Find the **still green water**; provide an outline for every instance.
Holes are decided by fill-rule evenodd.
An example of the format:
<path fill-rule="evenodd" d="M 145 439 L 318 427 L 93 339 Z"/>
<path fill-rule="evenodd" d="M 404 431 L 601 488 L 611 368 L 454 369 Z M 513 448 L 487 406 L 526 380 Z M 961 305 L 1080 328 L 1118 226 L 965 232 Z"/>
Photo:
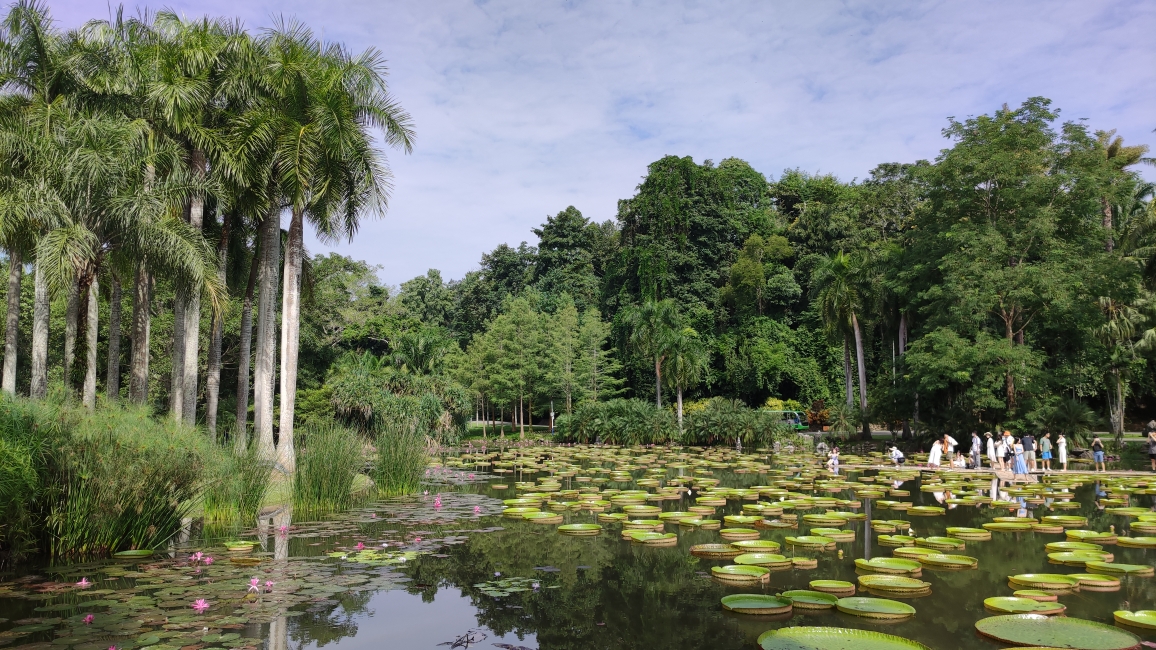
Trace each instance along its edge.
<path fill-rule="evenodd" d="M 916 616 L 892 624 L 834 612 L 796 612 L 787 619 L 745 616 L 722 610 L 718 599 L 732 593 L 771 593 L 806 588 L 813 579 L 857 580 L 855 558 L 891 556 L 891 548 L 879 547 L 869 519 L 908 519 L 917 536 L 945 535 L 946 526 L 974 527 L 1018 511 L 971 506 L 950 507 L 943 517 L 914 517 L 898 511 L 870 511 L 868 521 L 848 522 L 857 538 L 833 551 L 804 553 L 819 560 L 818 569 L 773 571 L 769 584 L 756 587 L 727 587 L 710 578 L 710 567 L 730 563 L 692 557 L 690 545 L 721 542 L 718 532 L 665 526 L 679 536 L 677 547 L 649 548 L 622 540 L 618 524 L 605 524 L 597 537 L 566 537 L 554 527 L 501 517 L 501 500 L 515 496 L 512 476 L 502 479 L 463 471 L 434 475 L 429 494 L 386 501 L 323 522 L 293 523 L 288 509 L 273 514 L 243 537 L 260 542 L 251 555 L 230 555 L 214 540 L 198 541 L 195 531 L 179 551 L 143 562 L 104 562 L 6 574 L 0 584 L 0 644 L 29 650 L 236 649 L 301 650 L 324 647 L 352 650 L 467 648 L 543 649 L 751 649 L 762 632 L 784 626 L 828 626 L 871 629 L 915 640 L 935 649 L 1005 647 L 975 633 L 974 622 L 988 616 L 983 598 L 1012 595 L 1007 576 L 1023 573 L 1082 573 L 1081 568 L 1048 564 L 1044 544 L 1065 539 L 1062 534 L 994 533 L 991 541 L 971 542 L 959 553 L 979 558 L 977 569 L 958 571 L 923 570 L 921 579 L 932 584 L 930 595 L 904 600 L 917 609 Z M 1060 595 L 1068 616 L 1113 624 L 1112 611 L 1156 609 L 1156 579 L 1126 576 L 1119 591 Z M 1077 514 L 1089 517 L 1089 529 L 1126 531 L 1130 519 L 1108 514 L 1096 502 L 1102 485 L 1091 481 L 1075 491 L 1081 509 L 1060 512 L 1030 505 L 1018 515 Z M 1118 563 L 1151 565 L 1156 551 L 1106 546 Z M 768 477 L 715 469 L 721 486 L 742 487 L 767 483 Z M 921 492 L 919 478 L 901 484 L 915 505 L 940 505 L 941 493 Z M 785 537 L 808 533 L 800 518 L 799 529 L 760 529 L 761 537 L 783 543 Z M 565 523 L 596 523 L 595 513 L 567 512 Z M 243 597 L 250 575 L 275 584 Z M 715 517 L 742 512 L 742 501 L 728 500 Z M 186 558 L 197 550 L 216 556 L 211 567 Z M 686 510 L 692 499 L 660 502 L 664 511 Z M 1152 508 L 1152 496 L 1139 494 L 1130 505 Z M 252 568 L 231 561 L 238 556 L 264 560 Z M 198 613 L 190 607 L 197 598 L 206 598 L 209 609 Z M 1146 641 L 1156 641 L 1156 634 L 1130 629 Z M 92 587 L 75 588 L 81 577 L 93 581 Z M 490 488 L 499 481 L 511 486 L 504 491 Z M 876 472 L 851 473 L 851 480 Z"/>

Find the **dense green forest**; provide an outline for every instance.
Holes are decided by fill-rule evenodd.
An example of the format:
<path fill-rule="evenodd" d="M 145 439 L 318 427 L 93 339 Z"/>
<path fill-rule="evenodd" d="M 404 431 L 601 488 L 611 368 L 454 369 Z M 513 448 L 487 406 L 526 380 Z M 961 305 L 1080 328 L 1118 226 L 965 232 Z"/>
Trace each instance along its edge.
<path fill-rule="evenodd" d="M 789 410 L 845 436 L 880 425 L 904 436 L 1005 426 L 1081 433 L 1102 426 L 1117 433 L 1149 417 L 1156 318 L 1153 186 L 1136 173 L 1148 148 L 1127 145 L 1113 132 L 1067 121 L 1042 97 L 946 125 L 946 148 L 932 161 L 881 164 L 859 181 L 789 169 L 772 178 L 734 157 L 717 163 L 670 155 L 651 164 L 633 196 L 621 199 L 616 218 L 597 224 L 569 205 L 532 230 L 536 244 L 498 245 L 461 279 L 447 280 L 435 269 L 392 288 L 365 262 L 304 249 L 307 226 L 325 243 L 355 237 L 360 220 L 384 213 L 391 181 L 380 143 L 409 152 L 415 135 L 410 118 L 388 92 L 381 55 L 322 44 L 306 27 L 287 21 L 255 36 L 229 21 L 190 21 L 168 13 L 92 22 L 73 32 L 59 32 L 41 4 L 22 1 L 12 6 L 1 33 L 5 93 L 0 104 L 0 237 L 7 275 L 3 390 L 39 399 L 56 390 L 93 410 L 99 401 L 146 404 L 155 416 L 203 426 L 218 440 L 256 440 L 263 453 L 293 471 L 295 426 L 344 425 L 368 434 L 458 440 L 475 423 L 507 422 L 520 432 L 556 420 L 559 439 L 622 442 L 761 442 Z"/>

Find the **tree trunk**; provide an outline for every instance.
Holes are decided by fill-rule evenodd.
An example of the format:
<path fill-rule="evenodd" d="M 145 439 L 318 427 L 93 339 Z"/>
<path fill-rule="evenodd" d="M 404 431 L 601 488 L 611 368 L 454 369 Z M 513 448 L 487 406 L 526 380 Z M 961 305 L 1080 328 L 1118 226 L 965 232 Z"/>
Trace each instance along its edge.
<path fill-rule="evenodd" d="M 41 399 L 45 397 L 47 392 L 47 364 L 49 329 L 50 313 L 50 301 L 47 277 L 43 271 L 41 263 L 37 262 L 34 279 L 34 300 L 30 395 L 34 399 Z"/>
<path fill-rule="evenodd" d="M 95 410 L 97 367 L 97 352 L 99 325 L 99 289 L 98 278 L 94 274 L 87 289 L 86 322 L 86 365 L 83 386 L 82 403 L 90 411 Z"/>
<path fill-rule="evenodd" d="M 898 336 L 898 352 L 901 362 L 905 353 L 908 335 L 908 325 L 906 313 L 901 312 L 900 316 Z M 905 419 L 903 423 L 903 429 L 902 440 L 910 440 L 912 437 L 912 432 L 909 420 Z"/>
<path fill-rule="evenodd" d="M 110 401 L 118 400 L 120 388 L 120 359 L 122 307 L 122 287 L 120 281 L 115 275 L 111 275 L 110 310 L 109 333 L 106 384 L 106 398 Z"/>
<path fill-rule="evenodd" d="M 206 410 L 205 417 L 206 425 L 214 441 L 217 439 L 217 415 L 219 399 L 223 322 L 224 314 L 214 312 L 212 320 L 206 382 Z M 222 228 L 220 241 L 218 245 L 218 279 L 223 287 L 226 280 L 227 245 L 229 229 L 227 216 L 222 215 Z"/>
<path fill-rule="evenodd" d="M 661 409 L 662 404 L 661 401 L 661 367 L 662 361 L 660 358 L 656 358 L 655 362 L 656 384 L 656 408 Z"/>
<path fill-rule="evenodd" d="M 1007 408 L 1010 412 L 1014 408 L 1015 400 L 1015 381 L 1010 366 L 1005 375 L 1005 384 Z M 1005 316 L 1005 334 L 1009 344 L 1009 347 L 1015 344 L 1012 326 L 1012 320 Z"/>
<path fill-rule="evenodd" d="M 260 248 L 259 290 L 257 320 L 257 342 L 254 372 L 254 430 L 257 437 L 261 457 L 266 460 L 274 460 L 276 456 L 273 433 L 273 382 L 276 359 L 276 303 L 279 274 L 280 225 L 279 210 L 274 207 L 262 222 L 259 230 Z"/>
<path fill-rule="evenodd" d="M 141 259 L 137 265 L 134 281 L 132 328 L 132 343 L 129 394 L 130 402 L 140 405 L 147 403 L 148 397 L 148 389 L 151 323 L 151 301 L 153 290 L 153 277 L 147 266 L 147 260 Z"/>
<path fill-rule="evenodd" d="M 856 347 L 856 358 L 858 374 L 860 405 L 860 413 L 862 420 L 862 436 L 864 440 L 871 440 L 871 433 L 867 399 L 866 378 L 865 357 L 861 329 L 856 315 L 853 311 L 851 315 Z"/>
<path fill-rule="evenodd" d="M 183 329 L 184 343 L 182 388 L 183 392 L 181 411 L 184 421 L 190 425 L 196 425 L 196 414 L 199 359 L 200 291 L 200 287 L 196 287 L 191 292 L 184 307 L 184 325 Z M 199 192 L 194 192 L 190 200 L 189 211 L 189 225 L 198 232 L 203 231 L 204 195 Z M 195 148 L 191 153 L 190 164 L 194 179 L 199 182 L 203 180 L 205 172 L 205 157 L 203 152 Z"/>
<path fill-rule="evenodd" d="M 0 390 L 10 395 L 14 395 L 16 390 L 17 344 L 21 290 L 21 283 L 23 267 L 21 255 L 19 249 L 13 249 L 10 254 L 6 320 L 5 341 L 2 375 L 0 382 Z"/>
<path fill-rule="evenodd" d="M 240 327 L 240 350 L 237 379 L 235 439 L 236 448 L 240 452 L 247 448 L 249 391 L 253 321 L 252 310 L 254 291 L 258 271 L 261 267 L 259 240 L 255 245 L 255 250 L 250 262 L 250 267 L 242 307 Z"/>
<path fill-rule="evenodd" d="M 278 463 L 291 475 L 295 470 L 294 427 L 294 414 L 300 338 L 301 280 L 303 261 L 303 210 L 294 208 L 289 229 L 284 263 L 281 350 L 280 437 L 278 448 Z"/>
<path fill-rule="evenodd" d="M 853 405 L 853 383 L 851 361 L 849 346 L 845 335 L 844 338 L 844 367 L 845 389 L 845 400 L 846 406 L 849 410 Z"/>
<path fill-rule="evenodd" d="M 185 346 L 184 342 L 185 308 L 185 301 L 178 296 L 174 300 L 174 309 L 173 340 L 171 352 L 171 363 L 169 405 L 171 417 L 178 422 L 183 421 L 183 409 L 184 391 L 183 387 L 184 373 L 184 360 Z"/>
<path fill-rule="evenodd" d="M 524 405 L 524 396 L 520 391 L 517 412 L 519 431 L 519 438 L 524 440 L 525 428 L 525 414 L 523 409 Z"/>
<path fill-rule="evenodd" d="M 75 358 L 75 352 L 77 332 L 77 320 L 79 316 L 78 294 L 79 286 L 76 278 L 71 278 L 68 290 L 66 313 L 64 350 L 64 384 L 67 393 L 71 394 L 72 384 L 72 370 Z"/>
<path fill-rule="evenodd" d="M 677 389 L 677 408 L 678 424 L 680 436 L 683 432 L 683 390 L 680 385 Z"/>
<path fill-rule="evenodd" d="M 1114 236 L 1113 217 L 1111 205 L 1107 196 L 1101 197 L 1102 219 L 1102 224 L 1106 234 L 1105 248 L 1107 252 L 1112 252 L 1114 248 Z"/>

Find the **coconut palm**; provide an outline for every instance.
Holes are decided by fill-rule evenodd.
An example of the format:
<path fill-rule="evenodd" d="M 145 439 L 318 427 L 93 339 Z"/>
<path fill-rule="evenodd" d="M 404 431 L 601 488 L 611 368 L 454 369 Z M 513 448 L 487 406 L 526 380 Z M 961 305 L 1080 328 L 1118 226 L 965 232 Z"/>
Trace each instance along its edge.
<path fill-rule="evenodd" d="M 828 336 L 841 336 L 844 346 L 844 371 L 848 408 L 852 404 L 851 375 L 848 335 L 853 336 L 858 372 L 859 406 L 863 424 L 863 439 L 870 439 L 870 427 L 867 414 L 866 375 L 863 338 L 859 320 L 866 303 L 861 280 L 863 262 L 858 258 L 840 251 L 817 266 L 812 279 L 812 290 L 815 295 Z"/>
<path fill-rule="evenodd" d="M 1115 185 L 1118 177 L 1123 175 L 1127 168 L 1142 161 L 1144 155 L 1148 150 L 1147 145 L 1124 146 L 1122 137 L 1116 135 L 1116 129 L 1108 131 L 1097 131 L 1096 135 L 1099 148 L 1103 153 L 1109 168 L 1114 174 L 1108 185 Z M 1115 243 L 1112 197 L 1105 195 L 1101 197 L 1102 225 L 1106 232 L 1105 248 L 1109 252 L 1113 251 Z"/>

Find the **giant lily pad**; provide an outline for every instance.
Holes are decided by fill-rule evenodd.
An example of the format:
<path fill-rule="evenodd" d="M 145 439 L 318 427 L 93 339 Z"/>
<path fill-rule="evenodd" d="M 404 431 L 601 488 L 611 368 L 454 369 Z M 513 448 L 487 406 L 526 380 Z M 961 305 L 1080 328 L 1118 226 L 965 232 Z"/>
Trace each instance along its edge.
<path fill-rule="evenodd" d="M 1059 542 L 1051 542 L 1045 545 L 1045 550 L 1050 553 L 1072 551 L 1099 551 L 1103 548 L 1101 545 L 1083 542 L 1065 541 Z"/>
<path fill-rule="evenodd" d="M 907 511 L 910 516 L 939 516 L 945 514 L 945 508 L 936 506 L 915 506 L 909 508 Z"/>
<path fill-rule="evenodd" d="M 877 539 L 878 543 L 882 546 L 887 546 L 891 547 L 898 546 L 911 546 L 915 544 L 916 538 L 906 535 L 879 535 Z"/>
<path fill-rule="evenodd" d="M 1031 523 L 1001 522 L 989 522 L 982 525 L 985 530 L 1001 532 L 1020 532 L 1029 531 L 1033 528 Z"/>
<path fill-rule="evenodd" d="M 1112 626 L 1076 618 L 1043 616 L 1038 614 L 1019 614 L 988 617 L 975 623 L 976 630 L 986 636 L 1013 645 L 1071 649 L 1078 650 L 1126 650 L 1138 647 L 1141 641 L 1136 635 Z"/>
<path fill-rule="evenodd" d="M 1137 548 L 1156 548 L 1156 537 L 1118 537 L 1117 544 L 1122 547 Z"/>
<path fill-rule="evenodd" d="M 876 557 L 870 560 L 860 558 L 855 560 L 856 567 L 863 570 L 882 573 L 905 574 L 909 574 L 919 572 L 923 566 L 917 561 L 899 558 Z"/>
<path fill-rule="evenodd" d="M 734 563 L 740 565 L 748 565 L 772 568 L 789 568 L 792 563 L 791 559 L 779 554 L 763 553 L 745 553 L 733 558 Z"/>
<path fill-rule="evenodd" d="M 975 568 L 978 564 L 978 559 L 971 557 L 962 555 L 944 554 L 938 553 L 920 556 L 917 561 L 926 566 L 939 568 L 960 569 Z"/>
<path fill-rule="evenodd" d="M 1087 569 L 1105 573 L 1124 574 L 1142 576 L 1152 576 L 1156 571 L 1152 566 L 1127 564 L 1099 561 L 1088 561 L 1085 565 Z"/>
<path fill-rule="evenodd" d="M 1061 590 L 1078 589 L 1080 583 L 1077 579 L 1067 575 L 1053 574 L 1019 574 L 1014 576 L 1009 577 L 1009 581 L 1014 585 L 1031 588 L 1035 588 L 1055 590 Z"/>
<path fill-rule="evenodd" d="M 1044 602 L 1033 599 L 1012 596 L 1014 597 L 992 597 L 984 600 L 985 609 L 999 613 L 1016 614 L 1034 613 L 1044 615 L 1062 614 L 1065 610 L 1065 606 L 1052 602 Z"/>
<path fill-rule="evenodd" d="M 579 523 L 577 524 L 566 524 L 558 527 L 558 532 L 565 535 L 578 536 L 583 536 L 598 535 L 602 529 L 601 525 L 588 523 Z"/>
<path fill-rule="evenodd" d="M 916 613 L 916 609 L 905 603 L 888 599 L 865 597 L 846 597 L 838 600 L 836 606 L 839 611 L 846 613 L 869 618 L 888 619 L 900 619 L 912 616 Z"/>
<path fill-rule="evenodd" d="M 729 543 L 730 546 L 736 549 L 740 549 L 744 552 L 773 552 L 778 550 L 782 547 L 778 542 L 767 540 L 740 540 Z"/>
<path fill-rule="evenodd" d="M 152 557 L 154 555 L 154 551 L 150 549 L 134 549 L 132 550 L 127 550 L 118 552 L 113 554 L 113 557 L 117 559 L 139 559 Z"/>
<path fill-rule="evenodd" d="M 724 528 L 719 531 L 721 538 L 728 540 L 751 540 L 756 539 L 761 535 L 756 529 L 738 528 Z"/>
<path fill-rule="evenodd" d="M 744 614 L 757 615 L 769 615 L 784 614 L 792 611 L 792 603 L 788 600 L 767 595 L 755 594 L 734 594 L 722 598 L 721 603 L 724 609 Z"/>
<path fill-rule="evenodd" d="M 946 530 L 947 534 L 955 538 L 967 541 L 985 541 L 991 539 L 991 532 L 980 528 L 958 527 L 948 527 Z"/>
<path fill-rule="evenodd" d="M 829 609 L 835 606 L 838 600 L 837 596 L 827 593 L 809 590 L 791 590 L 780 593 L 780 597 L 790 600 L 795 608 L 802 609 Z"/>
<path fill-rule="evenodd" d="M 757 641 L 762 650 L 845 650 L 849 649 L 862 650 L 931 650 L 923 644 L 896 636 L 867 630 L 826 627 L 789 627 L 768 631 L 759 636 Z"/>
<path fill-rule="evenodd" d="M 844 581 L 834 580 L 811 580 L 809 584 L 810 589 L 816 591 L 838 595 L 853 595 L 856 590 L 856 586 L 852 583 Z"/>
<path fill-rule="evenodd" d="M 1121 584 L 1120 579 L 1109 575 L 1085 573 L 1069 574 L 1069 577 L 1078 580 L 1081 588 L 1094 588 L 1091 590 L 1114 590 L 1119 588 Z"/>
<path fill-rule="evenodd" d="M 858 579 L 860 587 L 879 591 L 896 592 L 920 592 L 929 588 L 931 583 L 905 576 L 881 574 L 862 575 Z"/>
<path fill-rule="evenodd" d="M 1123 610 L 1113 612 L 1113 616 L 1117 623 L 1145 629 L 1156 629 L 1156 610 L 1144 610 L 1133 612 Z"/>
<path fill-rule="evenodd" d="M 736 548 L 729 544 L 699 544 L 691 547 L 690 551 L 693 556 L 700 557 L 718 559 L 725 559 L 735 557 L 742 554 L 744 551 Z"/>
<path fill-rule="evenodd" d="M 1069 551 L 1050 553 L 1047 555 L 1049 562 L 1071 566 L 1084 566 L 1089 562 L 1102 562 L 1113 557 L 1112 553 L 1105 553 L 1101 551 Z"/>
<path fill-rule="evenodd" d="M 751 584 L 767 580 L 769 575 L 769 570 L 763 567 L 747 565 L 727 565 L 719 567 L 712 567 L 711 572 L 714 577 L 718 580 L 731 583 L 746 584 Z"/>
<path fill-rule="evenodd" d="M 925 538 L 917 538 L 914 543 L 917 546 L 941 550 L 962 550 L 965 546 L 965 542 L 961 539 L 949 537 L 939 537 L 933 536 Z"/>
<path fill-rule="evenodd" d="M 836 541 L 828 537 L 818 536 L 799 536 L 797 537 L 788 537 L 784 540 L 788 546 L 794 546 L 802 548 L 817 549 L 823 549 L 833 547 Z"/>

